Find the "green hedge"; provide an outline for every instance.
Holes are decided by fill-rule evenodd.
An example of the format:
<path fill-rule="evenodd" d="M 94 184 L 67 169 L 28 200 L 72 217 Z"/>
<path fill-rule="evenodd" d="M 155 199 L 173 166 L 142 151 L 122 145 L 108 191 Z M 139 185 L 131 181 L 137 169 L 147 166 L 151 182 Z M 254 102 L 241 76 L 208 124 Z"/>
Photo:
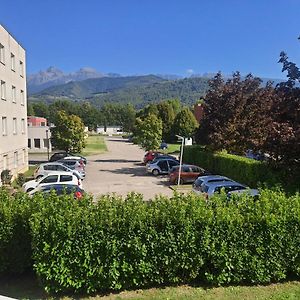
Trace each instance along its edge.
<path fill-rule="evenodd" d="M 255 188 L 260 183 L 266 183 L 272 186 L 278 184 L 285 184 L 287 183 L 282 181 L 287 179 L 286 174 L 282 171 L 274 170 L 266 163 L 244 157 L 221 152 L 214 153 L 203 150 L 203 146 L 184 146 L 183 161 L 186 163 L 194 164 L 200 166 L 214 174 L 219 174 L 228 177 Z"/>
<path fill-rule="evenodd" d="M 288 197 L 282 191 L 262 190 L 260 200 L 254 201 L 246 197 L 229 201 L 223 194 L 206 203 L 200 196 L 175 194 L 172 198 L 162 197 L 149 202 L 143 201 L 142 196 L 137 194 L 129 194 L 125 200 L 114 196 L 102 196 L 95 205 L 88 199 L 76 201 L 68 197 L 57 197 L 53 195 L 45 200 L 39 195 L 30 200 L 30 209 L 18 209 L 25 206 L 21 199 L 12 206 L 10 196 L 1 194 L 0 219 L 2 227 L 5 223 L 3 216 L 16 215 L 15 211 L 24 212 L 22 219 L 25 225 L 29 219 L 29 227 L 25 226 L 25 233 L 31 237 L 24 240 L 28 246 L 31 240 L 31 253 L 33 260 L 33 267 L 47 291 L 62 292 L 90 292 L 131 288 L 138 288 L 160 284 L 196 283 L 203 282 L 214 284 L 266 283 L 282 280 L 290 276 L 300 279 L 300 194 Z M 5 234 L 11 240 L 15 231 L 7 229 L 1 232 L 0 249 L 7 244 Z M 28 257 L 20 256 L 24 261 L 24 265 L 28 264 Z M 12 217 L 12 229 L 17 221 Z M 11 212 L 6 210 L 11 206 Z M 5 263 L 3 257 L 1 263 Z"/>

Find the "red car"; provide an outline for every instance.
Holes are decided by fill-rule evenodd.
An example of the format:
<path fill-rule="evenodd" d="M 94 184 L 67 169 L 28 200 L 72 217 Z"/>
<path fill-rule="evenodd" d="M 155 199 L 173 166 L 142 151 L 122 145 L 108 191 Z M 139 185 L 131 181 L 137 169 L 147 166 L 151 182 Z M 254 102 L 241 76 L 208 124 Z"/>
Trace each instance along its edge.
<path fill-rule="evenodd" d="M 144 158 L 143 160 L 145 164 L 146 164 L 151 161 L 155 159 L 153 158 L 155 158 L 160 155 L 161 155 L 163 154 L 157 151 L 149 151 L 145 153 Z"/>
<path fill-rule="evenodd" d="M 208 174 L 205 170 L 197 166 L 193 165 L 189 165 L 183 164 L 181 167 L 180 180 L 180 184 L 188 183 L 189 182 L 193 182 L 200 176 L 202 176 Z M 176 184 L 178 183 L 179 175 L 179 166 L 176 166 L 171 169 L 169 176 L 169 180 L 171 184 Z"/>

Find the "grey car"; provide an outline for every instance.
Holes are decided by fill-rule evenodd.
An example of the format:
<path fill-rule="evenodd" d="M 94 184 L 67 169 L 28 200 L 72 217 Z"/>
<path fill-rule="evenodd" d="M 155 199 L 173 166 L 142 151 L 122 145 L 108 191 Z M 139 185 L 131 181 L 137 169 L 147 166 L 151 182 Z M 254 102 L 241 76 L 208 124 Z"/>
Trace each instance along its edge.
<path fill-rule="evenodd" d="M 155 177 L 156 176 L 164 174 L 169 174 L 169 172 L 172 168 L 173 167 L 179 165 L 179 162 L 173 159 L 160 159 L 155 162 L 147 164 L 147 171 L 148 173 L 152 173 Z"/>
<path fill-rule="evenodd" d="M 221 193 L 221 191 L 223 191 L 227 194 L 230 192 L 238 190 L 246 190 L 249 188 L 248 187 L 237 182 L 231 181 L 225 181 L 223 182 L 214 182 L 203 184 L 202 187 L 203 192 L 208 198 L 212 196 L 216 193 Z"/>
<path fill-rule="evenodd" d="M 199 176 L 194 182 L 192 187 L 194 192 L 198 194 L 199 193 L 203 193 L 203 191 L 202 189 L 204 184 L 211 183 L 227 182 L 229 181 L 233 182 L 233 180 L 227 177 L 219 175 L 209 175 L 205 176 Z"/>

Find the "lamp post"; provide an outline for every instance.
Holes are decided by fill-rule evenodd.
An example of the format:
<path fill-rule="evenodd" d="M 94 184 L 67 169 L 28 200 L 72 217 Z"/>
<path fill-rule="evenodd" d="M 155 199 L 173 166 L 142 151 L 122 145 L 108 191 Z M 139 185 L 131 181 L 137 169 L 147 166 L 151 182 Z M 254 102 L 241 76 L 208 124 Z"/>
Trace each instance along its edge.
<path fill-rule="evenodd" d="M 181 175 L 182 163 L 183 149 L 184 141 L 184 137 L 177 135 L 175 136 L 180 139 L 182 143 L 181 144 L 180 158 L 179 171 L 178 180 L 177 184 L 179 187 L 180 183 Z"/>
<path fill-rule="evenodd" d="M 47 128 L 46 133 L 47 147 L 47 152 L 48 162 L 49 160 L 49 140 L 48 131 L 49 131 Z"/>

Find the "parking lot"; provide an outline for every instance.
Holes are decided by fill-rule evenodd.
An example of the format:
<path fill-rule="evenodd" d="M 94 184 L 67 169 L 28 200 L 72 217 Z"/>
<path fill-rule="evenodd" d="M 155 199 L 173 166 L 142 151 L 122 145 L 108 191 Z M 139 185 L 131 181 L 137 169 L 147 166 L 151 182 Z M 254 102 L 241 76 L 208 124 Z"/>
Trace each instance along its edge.
<path fill-rule="evenodd" d="M 145 166 L 141 163 L 145 152 L 139 146 L 132 144 L 121 138 L 115 137 L 106 137 L 106 144 L 109 152 L 99 155 L 87 157 L 88 161 L 86 168 L 86 178 L 83 183 L 83 186 L 86 192 L 96 195 L 116 192 L 115 193 L 125 196 L 129 192 L 135 191 L 143 194 L 145 199 L 153 198 L 157 194 L 161 194 L 171 196 L 173 192 L 169 187 L 168 182 L 168 178 L 161 176 L 155 177 L 146 173 Z"/>

